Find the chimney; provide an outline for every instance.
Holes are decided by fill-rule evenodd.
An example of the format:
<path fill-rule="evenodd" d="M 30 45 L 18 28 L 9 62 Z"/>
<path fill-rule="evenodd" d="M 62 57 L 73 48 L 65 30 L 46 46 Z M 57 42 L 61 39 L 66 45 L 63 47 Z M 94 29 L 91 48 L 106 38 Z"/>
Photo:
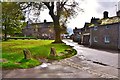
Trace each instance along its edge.
<path fill-rule="evenodd" d="M 103 16 L 103 18 L 108 18 L 108 12 L 106 11 L 104 11 Z"/>
<path fill-rule="evenodd" d="M 120 18 L 120 10 L 117 12 L 117 16 L 119 16 Z"/>
<path fill-rule="evenodd" d="M 77 27 L 74 28 L 77 30 Z"/>
<path fill-rule="evenodd" d="M 96 22 L 100 19 L 98 18 L 92 17 L 91 22 L 93 24 L 97 24 L 99 22 Z"/>
<path fill-rule="evenodd" d="M 45 23 L 48 21 L 45 19 L 44 22 Z"/>

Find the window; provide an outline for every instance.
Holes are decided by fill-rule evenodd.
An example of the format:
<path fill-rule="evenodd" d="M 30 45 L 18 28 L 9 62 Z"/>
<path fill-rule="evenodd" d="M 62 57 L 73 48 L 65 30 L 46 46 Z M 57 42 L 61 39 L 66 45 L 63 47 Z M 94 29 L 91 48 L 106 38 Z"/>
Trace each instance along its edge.
<path fill-rule="evenodd" d="M 94 26 L 94 30 L 97 30 L 97 26 Z"/>
<path fill-rule="evenodd" d="M 82 34 L 82 32 L 79 32 L 79 34 Z"/>
<path fill-rule="evenodd" d="M 109 26 L 105 26 L 106 29 L 109 29 Z"/>
<path fill-rule="evenodd" d="M 97 39 L 97 37 L 94 37 L 94 42 L 98 42 Z"/>
<path fill-rule="evenodd" d="M 110 43 L 110 37 L 109 36 L 105 36 L 104 41 L 106 43 Z"/>

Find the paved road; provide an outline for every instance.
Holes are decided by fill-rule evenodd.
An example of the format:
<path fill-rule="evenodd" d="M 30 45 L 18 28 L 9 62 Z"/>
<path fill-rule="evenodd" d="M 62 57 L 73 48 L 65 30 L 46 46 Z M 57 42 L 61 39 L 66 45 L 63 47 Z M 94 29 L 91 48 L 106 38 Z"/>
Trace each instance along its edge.
<path fill-rule="evenodd" d="M 102 65 L 95 63 L 92 62 L 94 61 L 89 60 L 85 57 L 86 56 L 80 53 L 85 53 L 84 52 L 84 50 L 89 52 L 85 52 L 87 56 L 87 53 L 88 53 L 93 49 L 86 48 L 79 45 L 75 43 L 70 40 L 62 40 L 67 44 L 68 44 L 72 46 L 76 46 L 74 48 L 78 49 L 78 54 L 70 58 L 65 59 L 60 61 L 56 61 L 51 63 L 44 63 L 41 65 L 34 68 L 28 69 L 24 69 L 8 70 L 3 70 L 3 77 L 6 78 L 117 78 L 118 74 L 118 69 L 114 68 L 116 67 Z M 89 50 L 86 50 L 87 49 Z M 81 51 L 82 49 L 82 52 Z"/>
<path fill-rule="evenodd" d="M 67 45 L 71 45 L 75 47 L 73 48 L 76 49 L 78 53 L 78 55 L 82 55 L 86 60 L 89 60 L 98 63 L 96 62 L 103 64 L 103 65 L 107 65 L 115 68 L 119 68 L 118 65 L 118 52 L 116 51 L 117 52 L 113 51 L 106 51 L 94 49 L 86 47 L 83 46 L 78 44 L 79 43 L 76 43 L 71 40 L 63 40 Z"/>
<path fill-rule="evenodd" d="M 77 54 L 76 57 L 78 57 L 87 63 L 90 64 L 92 64 L 92 66 L 97 64 L 99 67 L 99 68 L 96 66 L 93 67 L 95 68 L 90 67 L 90 65 L 88 67 L 92 69 L 95 69 L 98 73 L 99 71 L 99 70 L 106 73 L 113 75 L 115 74 L 115 76 L 118 76 L 118 72 L 120 68 L 120 66 L 118 66 L 119 59 L 118 55 L 119 57 L 120 55 L 118 52 L 118 51 L 103 50 L 94 49 L 87 47 L 82 46 L 84 45 L 79 45 L 78 43 L 71 41 L 73 40 L 65 39 L 67 40 L 63 40 L 65 44 L 66 43 L 68 45 L 73 46 L 74 49 L 77 50 Z M 103 67 L 100 67 L 101 66 Z"/>

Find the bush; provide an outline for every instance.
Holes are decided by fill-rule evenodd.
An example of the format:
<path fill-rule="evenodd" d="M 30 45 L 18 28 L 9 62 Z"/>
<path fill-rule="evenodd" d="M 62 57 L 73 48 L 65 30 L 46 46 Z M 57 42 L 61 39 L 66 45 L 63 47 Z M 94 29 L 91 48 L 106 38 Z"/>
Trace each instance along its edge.
<path fill-rule="evenodd" d="M 22 39 L 22 40 L 26 39 L 30 40 L 31 39 L 38 39 L 35 37 L 10 37 L 6 39 L 15 39 L 13 40 Z"/>

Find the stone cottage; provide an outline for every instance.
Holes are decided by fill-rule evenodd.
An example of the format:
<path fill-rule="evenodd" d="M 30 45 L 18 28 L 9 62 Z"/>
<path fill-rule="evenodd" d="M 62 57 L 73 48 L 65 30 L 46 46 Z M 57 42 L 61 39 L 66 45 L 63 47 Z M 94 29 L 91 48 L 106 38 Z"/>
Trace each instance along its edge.
<path fill-rule="evenodd" d="M 76 26 L 74 30 L 73 28 L 73 34 L 74 32 L 73 37 L 74 38 L 72 38 L 74 42 L 80 42 L 81 41 L 80 38 L 81 33 L 81 29 L 78 29 Z"/>
<path fill-rule="evenodd" d="M 102 14 L 104 14 L 103 17 L 104 15 L 103 19 L 98 20 L 98 23 L 96 24 L 92 24 L 88 27 L 90 27 L 90 46 L 93 47 L 103 48 L 114 49 L 120 49 L 120 11 L 117 12 L 117 16 L 110 17 L 108 16 L 108 12 L 106 11 Z"/>
<path fill-rule="evenodd" d="M 85 45 L 89 45 L 90 33 L 90 31 L 89 24 L 91 24 L 86 22 L 84 26 L 81 30 L 81 37 L 80 35 L 81 40 L 81 44 Z"/>
<path fill-rule="evenodd" d="M 116 16 L 110 17 L 109 18 L 108 13 L 106 10 L 103 14 L 103 18 L 101 19 L 92 17 L 91 22 L 89 23 L 85 23 L 84 27 L 80 29 L 80 31 L 76 33 L 81 33 L 80 36 L 80 41 L 77 41 L 80 43 L 84 45 L 88 45 L 90 47 L 100 48 L 113 49 L 120 49 L 120 10 L 118 11 Z M 77 32 L 77 29 L 73 29 L 76 30 Z"/>
<path fill-rule="evenodd" d="M 24 28 L 22 30 L 23 35 L 26 36 L 36 37 L 40 39 L 54 39 L 55 35 L 53 26 L 53 22 L 47 22 L 45 19 L 43 23 L 34 23 L 30 24 Z"/>
<path fill-rule="evenodd" d="M 73 41 L 79 42 L 79 44 L 88 45 L 90 45 L 90 27 L 88 27 L 92 24 L 96 24 L 96 23 L 99 19 L 100 18 L 96 18 L 92 17 L 91 22 L 91 23 L 86 22 L 83 28 L 78 29 L 76 28 L 72 31 L 74 32 L 73 37 Z M 80 34 L 79 35 L 79 36 L 76 35 Z"/>

